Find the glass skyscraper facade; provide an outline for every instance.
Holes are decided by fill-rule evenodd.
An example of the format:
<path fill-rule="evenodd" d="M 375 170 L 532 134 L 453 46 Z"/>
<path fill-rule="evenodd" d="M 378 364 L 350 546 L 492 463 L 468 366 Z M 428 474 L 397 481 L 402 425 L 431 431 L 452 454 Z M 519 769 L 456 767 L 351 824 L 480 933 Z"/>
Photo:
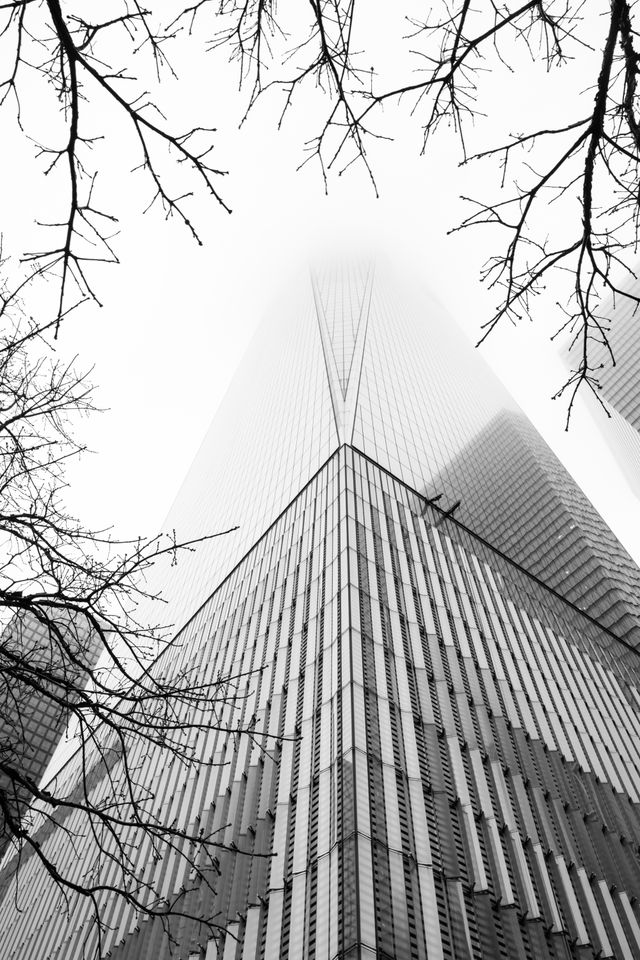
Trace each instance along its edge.
<path fill-rule="evenodd" d="M 182 539 L 240 524 L 236 533 L 211 541 L 187 562 L 159 572 L 181 639 L 160 658 L 163 670 L 194 670 L 202 680 L 229 675 L 250 676 L 244 697 L 221 716 L 253 730 L 251 739 L 213 730 L 198 733 L 197 752 L 215 763 L 187 770 L 176 757 L 136 756 L 163 819 L 206 831 L 220 830 L 226 844 L 212 885 L 189 888 L 190 853 L 177 847 L 155 862 L 143 842 L 135 855 L 164 898 L 186 889 L 189 919 L 173 932 L 179 960 L 246 960 L 368 958 L 435 960 L 578 960 L 640 956 L 640 672 L 637 652 L 614 637 L 617 620 L 600 626 L 563 596 L 562 575 L 553 593 L 524 569 L 528 554 L 511 562 L 504 554 L 521 547 L 550 571 L 558 556 L 544 553 L 551 534 L 564 536 L 570 523 L 546 490 L 544 476 L 525 481 L 526 465 L 503 490 L 476 462 L 507 455 L 491 438 L 477 452 L 473 443 L 498 421 L 523 432 L 533 461 L 547 449 L 436 304 L 412 301 L 369 268 L 321 272 L 295 292 L 258 334 L 171 511 L 169 521 Z M 55 885 L 33 856 L 25 856 L 12 894 L 0 904 L 0 939 L 6 959 L 80 958 L 96 946 L 90 906 L 78 899 L 65 917 Z M 160 921 L 146 921 L 108 892 L 99 906 L 110 916 L 102 951 L 116 960 L 154 960 L 171 955 Z M 64 824 L 78 840 L 66 848 L 58 832 L 42 825 L 41 841 L 80 882 L 92 860 L 92 841 L 75 812 Z M 492 522 L 500 497 L 516 499 L 535 519 L 496 551 L 480 526 Z M 615 556 L 621 548 L 577 490 L 574 500 Z M 621 567 L 601 563 L 612 589 L 637 572 L 627 557 Z M 591 544 L 567 535 L 569 572 Z M 196 917 L 215 915 L 226 932 L 210 937 Z M 58 776 L 72 792 L 78 774 L 72 759 Z M 103 881 L 117 882 L 117 863 L 103 863 Z M 561 472 L 548 484 L 576 490 Z M 504 507 L 503 527 L 517 510 Z M 463 487 L 469 469 L 479 475 Z"/>

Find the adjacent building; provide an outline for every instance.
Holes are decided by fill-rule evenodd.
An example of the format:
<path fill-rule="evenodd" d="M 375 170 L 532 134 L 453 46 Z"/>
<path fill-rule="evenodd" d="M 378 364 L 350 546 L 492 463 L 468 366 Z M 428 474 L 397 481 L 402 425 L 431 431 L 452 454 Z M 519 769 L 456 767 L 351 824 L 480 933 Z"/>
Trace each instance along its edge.
<path fill-rule="evenodd" d="M 28 611 L 16 614 L 3 630 L 0 640 L 0 663 L 3 682 L 0 686 L 0 798 L 0 857 L 5 851 L 13 834 L 6 821 L 5 810 L 18 822 L 24 816 L 33 797 L 23 779 L 38 785 L 65 730 L 69 717 L 65 704 L 67 697 L 65 682 L 82 683 L 88 678 L 87 672 L 97 661 L 102 646 L 97 637 L 92 642 L 83 619 L 52 610 L 42 610 L 41 620 Z M 60 651 L 60 642 L 79 652 L 76 662 L 67 654 Z M 55 696 L 42 696 L 43 688 L 51 689 Z M 56 692 L 56 676 L 63 678 Z M 86 664 L 86 671 L 79 665 Z"/>
<path fill-rule="evenodd" d="M 640 431 L 640 319 L 638 301 L 627 297 L 619 297 L 605 309 L 606 336 L 608 345 L 594 341 L 590 347 L 590 364 L 593 369 L 603 366 L 597 375 L 605 401 L 618 411 L 636 431 Z M 640 280 L 636 280 L 629 290 L 631 297 L 640 298 Z"/>
<path fill-rule="evenodd" d="M 523 414 L 506 409 L 495 415 L 469 444 L 464 447 L 432 482 L 432 490 L 454 490 L 461 504 L 455 515 L 486 540 L 627 642 L 640 648 L 640 577 L 638 568 L 559 460 Z"/>
<path fill-rule="evenodd" d="M 606 342 L 595 337 L 589 341 L 589 364 L 599 386 L 599 397 L 587 390 L 581 392 L 592 417 L 633 492 L 640 497 L 640 314 L 638 304 L 631 299 L 621 296 L 608 302 L 603 310 L 603 324 Z M 581 346 L 578 340 L 569 350 L 569 364 L 575 370 Z M 640 297 L 640 281 L 636 280 L 628 290 L 632 297 Z"/>
<path fill-rule="evenodd" d="M 159 658 L 162 670 L 193 671 L 201 680 L 230 675 L 250 677 L 240 703 L 222 708 L 220 728 L 199 733 L 198 750 L 210 762 L 187 770 L 176 757 L 132 756 L 160 817 L 203 832 L 218 831 L 226 844 L 208 884 L 194 883 L 188 849 L 176 848 L 154 861 L 143 837 L 139 844 L 140 869 L 166 899 L 181 896 L 188 914 L 169 942 L 160 920 L 145 921 L 107 889 L 98 904 L 108 921 L 101 952 L 115 960 L 299 960 L 534 960 L 632 959 L 640 954 L 640 856 L 640 662 L 633 644 L 636 612 L 631 595 L 639 574 L 604 523 L 437 304 L 411 295 L 370 268 L 321 271 L 300 285 L 258 334 L 171 510 L 168 523 L 182 539 L 240 525 L 180 564 L 157 572 L 179 631 L 179 641 Z M 98 944 L 90 905 L 79 898 L 64 914 L 59 893 L 35 856 L 24 856 L 12 895 L 0 903 L 0 943 L 6 960 L 90 957 Z M 65 848 L 61 833 L 42 822 L 41 840 L 79 884 L 94 861 L 90 835 Z M 224 729 L 225 711 L 253 730 L 252 737 L 231 737 Z M 103 885 L 118 885 L 117 861 L 100 864 Z M 58 775 L 71 793 L 78 782 L 73 760 Z M 197 918 L 218 917 L 222 930 L 215 936 Z M 69 836 L 83 832 L 75 813 L 64 822 Z M 108 796 L 107 777 L 94 784 L 96 800 Z M 132 824 L 126 849 L 139 849 Z"/>

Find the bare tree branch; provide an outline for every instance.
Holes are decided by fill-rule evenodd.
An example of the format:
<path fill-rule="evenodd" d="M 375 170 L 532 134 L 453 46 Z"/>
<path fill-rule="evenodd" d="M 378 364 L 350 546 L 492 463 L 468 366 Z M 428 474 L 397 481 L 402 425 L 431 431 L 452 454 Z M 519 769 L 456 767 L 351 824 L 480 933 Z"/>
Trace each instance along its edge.
<path fill-rule="evenodd" d="M 228 737 L 246 737 L 261 750 L 271 741 L 242 708 L 255 679 L 250 669 L 219 677 L 191 662 L 190 648 L 182 648 L 180 635 L 165 639 L 165 630 L 141 621 L 135 610 L 145 593 L 144 574 L 163 555 L 175 561 L 182 551 L 195 549 L 200 540 L 180 543 L 174 535 L 120 542 L 107 532 L 89 530 L 65 511 L 64 494 L 67 461 L 83 452 L 73 433 L 77 419 L 92 412 L 92 396 L 87 374 L 77 372 L 77 360 L 62 363 L 46 339 L 56 331 L 56 321 L 39 327 L 20 313 L 16 299 L 4 299 L 6 329 L 0 336 L 0 638 L 0 849 L 12 848 L 14 855 L 0 870 L 0 888 L 15 882 L 17 895 L 21 870 L 31 857 L 38 858 L 70 910 L 80 900 L 90 903 L 93 928 L 86 955 L 100 957 L 110 915 L 105 898 L 125 904 L 139 917 L 158 918 L 170 943 L 180 921 L 191 920 L 213 935 L 219 923 L 198 905 L 200 893 L 218 879 L 217 857 L 225 850 L 243 856 L 219 831 L 206 831 L 160 810 L 144 767 L 150 755 L 187 773 L 221 762 L 201 749 L 202 737 L 216 730 Z M 67 729 L 76 753 L 48 785 L 40 782 L 49 753 L 37 754 L 30 732 L 35 722 L 51 748 Z M 161 870 L 141 874 L 133 852 L 146 844 L 158 865 L 174 856 L 191 880 L 175 893 L 162 894 Z M 54 826 L 93 865 L 82 882 L 66 868 L 64 856 L 43 841 Z"/>

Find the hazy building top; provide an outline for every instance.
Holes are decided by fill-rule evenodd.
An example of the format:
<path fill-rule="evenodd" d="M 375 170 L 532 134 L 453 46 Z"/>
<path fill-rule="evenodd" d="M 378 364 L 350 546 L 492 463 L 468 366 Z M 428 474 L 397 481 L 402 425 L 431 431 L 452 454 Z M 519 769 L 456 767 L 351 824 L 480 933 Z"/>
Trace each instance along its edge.
<path fill-rule="evenodd" d="M 261 324 L 207 433 L 166 520 L 165 529 L 174 530 L 181 541 L 239 526 L 237 530 L 199 546 L 194 554 L 182 554 L 176 566 L 157 569 L 149 588 L 152 594 L 161 588 L 170 605 L 154 615 L 179 627 L 208 596 L 339 446 L 349 443 L 416 490 L 438 498 L 438 507 L 455 508 L 459 519 L 586 609 L 590 607 L 575 590 L 564 589 L 565 569 L 582 565 L 579 542 L 564 558 L 562 569 L 546 566 L 544 541 L 555 540 L 565 527 L 565 500 L 580 502 L 576 523 L 586 519 L 604 532 L 591 538 L 606 545 L 613 575 L 624 569 L 625 591 L 640 591 L 637 568 L 506 390 L 444 309 L 427 295 L 416 295 L 381 266 L 328 264 L 300 278 L 286 290 L 280 305 Z M 524 479 L 519 465 L 513 462 L 515 437 L 493 429 L 494 424 L 517 421 L 526 424 L 519 437 L 527 436 L 533 465 Z M 528 506 L 545 500 L 545 509 L 534 516 Z M 553 483 L 563 489 L 563 497 L 553 500 Z"/>

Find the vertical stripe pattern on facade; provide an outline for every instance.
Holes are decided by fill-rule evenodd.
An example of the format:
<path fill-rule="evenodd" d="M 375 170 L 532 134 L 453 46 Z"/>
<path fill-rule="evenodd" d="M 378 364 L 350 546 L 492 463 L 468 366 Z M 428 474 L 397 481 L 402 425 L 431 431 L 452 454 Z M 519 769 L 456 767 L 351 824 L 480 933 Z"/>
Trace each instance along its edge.
<path fill-rule="evenodd" d="M 333 960 L 350 957 L 390 960 L 578 960 L 640 956 L 640 857 L 640 674 L 637 657 L 463 530 L 427 508 L 418 493 L 349 446 L 342 446 L 320 469 L 185 628 L 172 653 L 172 671 L 194 667 L 201 678 L 248 675 L 243 698 L 223 708 L 221 726 L 251 727 L 252 735 L 231 736 L 223 729 L 198 732 L 198 752 L 204 764 L 192 767 L 158 753 L 140 759 L 159 814 L 193 829 L 218 830 L 226 846 L 210 869 L 210 886 L 190 884 L 189 850 L 177 849 L 156 861 L 133 827 L 126 838 L 143 874 L 152 876 L 169 899 L 183 890 L 189 912 L 219 916 L 222 929 L 217 939 L 192 920 L 173 930 L 177 960 Z M 8 960 L 74 960 L 95 943 L 87 904 L 70 898 L 68 910 L 34 856 L 23 860 L 16 886 L 1 903 L 2 956 Z M 110 920 L 103 951 L 114 960 L 162 960 L 171 953 L 160 922 L 143 920 L 114 898 L 104 905 Z M 77 841 L 43 824 L 39 839 L 77 879 L 85 875 L 93 850 L 80 816 L 66 822 Z M 104 861 L 103 879 L 117 882 L 117 864 Z M 62 774 L 72 790 L 77 774 L 72 760 Z M 104 771 L 95 771 L 95 797 L 105 790 Z"/>

